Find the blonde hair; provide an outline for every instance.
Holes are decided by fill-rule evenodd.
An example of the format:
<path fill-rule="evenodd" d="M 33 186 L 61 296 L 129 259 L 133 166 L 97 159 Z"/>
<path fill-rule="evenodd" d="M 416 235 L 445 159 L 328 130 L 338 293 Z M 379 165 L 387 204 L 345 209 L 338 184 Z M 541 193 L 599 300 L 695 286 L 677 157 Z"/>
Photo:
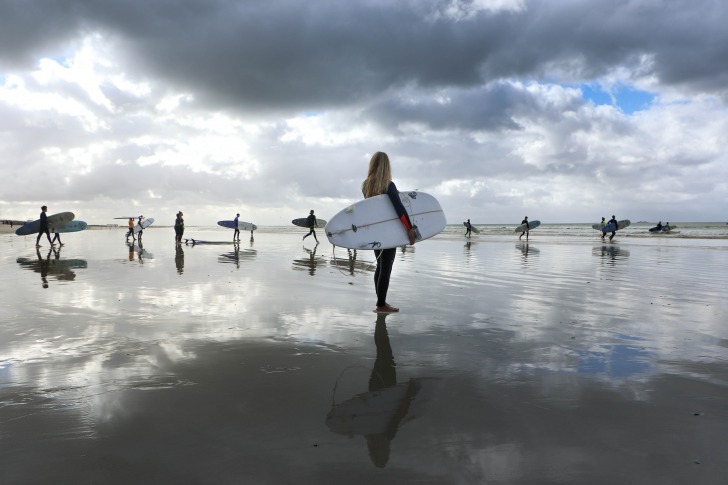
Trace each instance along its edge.
<path fill-rule="evenodd" d="M 391 167 L 389 159 L 386 153 L 382 152 L 377 152 L 370 158 L 368 173 L 367 177 L 362 184 L 362 191 L 365 198 L 368 198 L 386 193 L 388 186 L 392 179 L 391 172 Z"/>

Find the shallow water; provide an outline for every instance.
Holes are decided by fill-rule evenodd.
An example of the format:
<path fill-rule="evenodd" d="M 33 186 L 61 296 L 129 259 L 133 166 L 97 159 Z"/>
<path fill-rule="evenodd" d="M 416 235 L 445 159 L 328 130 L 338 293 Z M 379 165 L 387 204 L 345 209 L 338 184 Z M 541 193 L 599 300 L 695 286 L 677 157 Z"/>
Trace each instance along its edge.
<path fill-rule="evenodd" d="M 453 231 L 398 252 L 388 300 L 403 312 L 385 317 L 373 314 L 372 252 L 360 251 L 355 258 L 323 241 L 317 245 L 293 231 L 262 230 L 240 244 L 182 246 L 175 250 L 172 229 L 145 230 L 143 248 L 125 246 L 122 230 L 99 230 L 65 235 L 61 251 L 35 250 L 34 239 L 0 235 L 0 446 L 0 483 L 455 483 L 720 483 L 728 473 L 728 405 L 728 305 L 726 300 L 728 249 L 724 241 L 622 237 L 608 245 L 595 238 L 532 237 L 528 244 L 512 236 L 483 234 L 467 242 Z M 188 228 L 186 236 L 212 241 L 225 241 L 230 231 Z"/>

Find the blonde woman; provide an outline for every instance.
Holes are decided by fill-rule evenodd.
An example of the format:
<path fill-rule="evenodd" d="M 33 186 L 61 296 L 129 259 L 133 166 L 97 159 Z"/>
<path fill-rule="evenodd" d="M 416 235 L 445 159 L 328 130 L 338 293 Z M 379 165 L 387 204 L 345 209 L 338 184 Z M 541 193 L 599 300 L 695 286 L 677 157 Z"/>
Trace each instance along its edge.
<path fill-rule="evenodd" d="M 370 160 L 368 174 L 362 185 L 363 197 L 368 198 L 384 194 L 388 195 L 403 225 L 403 229 L 407 232 L 410 244 L 415 244 L 415 234 L 414 229 L 400 198 L 396 185 L 392 182 L 390 160 L 385 152 L 376 152 Z M 374 276 L 375 288 L 377 299 L 375 311 L 381 313 L 389 313 L 398 312 L 399 308 L 389 305 L 386 300 L 391 272 L 396 253 L 396 247 L 374 251 L 377 260 L 377 264 Z"/>

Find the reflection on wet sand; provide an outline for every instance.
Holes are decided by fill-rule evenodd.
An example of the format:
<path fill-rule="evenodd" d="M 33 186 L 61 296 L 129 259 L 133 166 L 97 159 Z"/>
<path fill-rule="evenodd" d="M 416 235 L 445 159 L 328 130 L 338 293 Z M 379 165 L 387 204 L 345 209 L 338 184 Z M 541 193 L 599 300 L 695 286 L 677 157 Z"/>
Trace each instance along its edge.
<path fill-rule="evenodd" d="M 593 248 L 592 253 L 594 256 L 598 256 L 608 260 L 617 261 L 615 260 L 626 259 L 630 255 L 629 251 L 618 246 L 613 244 L 605 244 L 598 247 Z"/>
<path fill-rule="evenodd" d="M 524 257 L 524 259 L 528 257 L 530 255 L 536 255 L 540 253 L 539 249 L 536 248 L 531 245 L 530 246 L 528 242 L 524 243 L 520 243 L 516 244 L 516 248 L 520 250 L 522 253 Z"/>
<path fill-rule="evenodd" d="M 176 245 L 175 250 L 175 264 L 177 272 L 180 276 L 184 271 L 184 251 L 181 245 Z"/>
<path fill-rule="evenodd" d="M 128 260 L 133 262 L 136 258 L 139 263 L 143 264 L 145 259 L 153 259 L 153 255 L 144 249 L 144 248 L 140 240 L 138 244 L 133 243 L 126 243 L 128 247 Z"/>
<path fill-rule="evenodd" d="M 61 249 L 57 249 L 53 248 L 49 249 L 45 257 L 42 256 L 40 250 L 36 247 L 36 259 L 20 257 L 16 261 L 21 267 L 40 273 L 43 287 L 47 289 L 48 285 L 47 277 L 52 276 L 61 281 L 71 281 L 75 279 L 76 275 L 73 269 L 87 269 L 87 261 L 84 259 L 60 259 Z"/>
<path fill-rule="evenodd" d="M 348 436 L 361 435 L 366 439 L 370 461 L 378 468 L 384 468 L 389 461 L 392 441 L 403 423 L 417 418 L 415 410 L 431 399 L 440 387 L 441 380 L 434 378 L 411 378 L 407 382 L 397 383 L 396 365 L 391 347 L 386 324 L 387 314 L 377 314 L 374 337 L 376 348 L 376 357 L 369 380 L 368 392 L 359 394 L 343 402 L 333 405 L 326 418 L 326 424 L 332 432 Z"/>
<path fill-rule="evenodd" d="M 316 255 L 319 243 L 316 244 L 313 249 L 309 249 L 303 246 L 303 250 L 310 255 L 306 258 L 301 258 L 293 260 L 293 268 L 297 270 L 307 270 L 312 277 L 315 274 L 317 266 L 326 264 L 326 260 L 322 257 Z"/>
<path fill-rule="evenodd" d="M 347 249 L 347 258 L 338 258 L 334 253 L 334 258 L 330 260 L 330 265 L 340 269 L 347 269 L 350 275 L 354 275 L 357 272 L 374 271 L 376 263 L 375 261 L 365 261 L 357 259 L 357 250 Z M 366 253 L 371 253 L 367 251 Z"/>
<path fill-rule="evenodd" d="M 230 263 L 235 264 L 237 268 L 240 268 L 241 261 L 248 261 L 253 259 L 257 254 L 256 250 L 250 249 L 241 249 L 239 244 L 235 244 L 234 250 L 230 252 L 224 253 L 218 256 L 218 262 L 223 263 Z"/>

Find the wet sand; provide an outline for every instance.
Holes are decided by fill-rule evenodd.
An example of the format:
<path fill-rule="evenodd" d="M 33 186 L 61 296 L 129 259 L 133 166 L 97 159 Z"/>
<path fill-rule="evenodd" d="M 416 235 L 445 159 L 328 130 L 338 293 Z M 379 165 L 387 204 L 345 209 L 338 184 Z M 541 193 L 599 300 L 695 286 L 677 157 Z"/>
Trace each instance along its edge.
<path fill-rule="evenodd" d="M 726 300 L 728 247 L 663 239 L 603 244 L 599 241 L 531 241 L 528 245 L 507 237 L 479 238 L 468 244 L 460 237 L 439 237 L 398 253 L 388 300 L 403 312 L 385 317 L 374 314 L 371 253 L 360 251 L 355 259 L 323 242 L 317 246 L 295 233 L 260 232 L 239 245 L 174 246 L 172 229 L 145 230 L 143 248 L 123 244 L 123 229 L 66 234 L 60 251 L 34 247 L 34 238 L 0 235 L 0 483 L 362 483 L 574 483 L 723 483 L 728 473 L 728 304 Z M 230 231 L 187 231 L 185 236 L 210 241 L 225 241 Z"/>

